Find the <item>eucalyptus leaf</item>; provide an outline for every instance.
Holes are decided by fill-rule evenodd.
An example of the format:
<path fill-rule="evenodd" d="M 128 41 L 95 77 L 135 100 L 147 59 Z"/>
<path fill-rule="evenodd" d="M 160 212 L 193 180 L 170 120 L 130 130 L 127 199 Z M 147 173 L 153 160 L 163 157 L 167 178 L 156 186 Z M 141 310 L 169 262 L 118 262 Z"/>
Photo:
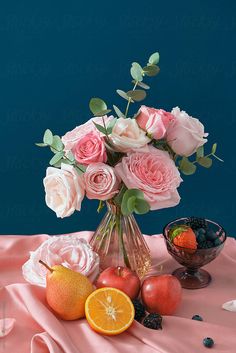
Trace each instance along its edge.
<path fill-rule="evenodd" d="M 133 63 L 131 68 L 130 71 L 132 78 L 136 81 L 142 81 L 143 79 L 142 71 L 142 67 L 137 63 Z"/>
<path fill-rule="evenodd" d="M 45 144 L 50 145 L 53 143 L 53 136 L 52 132 L 48 129 L 47 129 L 44 134 L 43 141 Z"/>
<path fill-rule="evenodd" d="M 107 131 L 106 130 L 104 126 L 103 128 L 103 126 L 98 124 L 93 121 L 94 124 L 99 131 L 104 134 L 107 135 Z"/>
<path fill-rule="evenodd" d="M 136 198 L 135 196 L 131 196 L 127 201 L 127 208 L 129 212 L 130 213 L 134 212 L 136 203 Z"/>
<path fill-rule="evenodd" d="M 142 88 L 147 90 L 150 89 L 150 86 L 149 86 L 143 82 L 138 82 L 137 85 L 138 86 Z M 135 84 L 136 83 L 134 80 L 131 82 Z"/>
<path fill-rule="evenodd" d="M 187 175 L 191 175 L 195 173 L 196 169 L 195 163 L 194 165 L 193 163 L 189 161 L 187 157 L 183 157 L 179 164 L 179 168 L 183 174 Z"/>
<path fill-rule="evenodd" d="M 135 101 L 143 101 L 141 100 L 145 99 L 146 95 L 146 92 L 143 90 L 131 90 L 127 92 L 127 95 Z"/>
<path fill-rule="evenodd" d="M 124 117 L 125 116 L 120 110 L 117 106 L 113 105 L 113 107 L 118 117 Z"/>
<path fill-rule="evenodd" d="M 146 200 L 138 198 L 136 198 L 136 200 L 134 212 L 138 214 L 144 214 L 149 212 L 150 208 L 150 206 Z"/>
<path fill-rule="evenodd" d="M 217 149 L 217 143 L 214 143 L 212 147 L 212 154 L 215 154 Z"/>
<path fill-rule="evenodd" d="M 158 64 L 160 59 L 160 56 L 158 52 L 156 52 L 152 54 L 149 58 L 148 62 L 152 65 Z"/>
<path fill-rule="evenodd" d="M 70 151 L 69 150 L 66 154 L 67 159 L 71 162 L 74 162 L 75 160 L 73 153 Z"/>
<path fill-rule="evenodd" d="M 64 155 L 64 152 L 59 152 L 55 154 L 49 162 L 50 165 L 53 165 L 57 163 L 61 160 Z"/>
<path fill-rule="evenodd" d="M 102 111 L 107 110 L 107 106 L 105 102 L 102 99 L 98 98 L 92 98 L 89 103 L 89 107 L 93 114 L 96 115 Z"/>
<path fill-rule="evenodd" d="M 155 76 L 159 73 L 160 69 L 158 66 L 154 65 L 148 65 L 150 66 L 145 66 L 143 69 L 143 70 L 145 74 L 145 75 L 150 76 Z"/>
<path fill-rule="evenodd" d="M 202 166 L 202 167 L 209 168 L 212 166 L 212 159 L 208 157 L 202 157 L 197 160 L 198 164 Z"/>
<path fill-rule="evenodd" d="M 97 113 L 96 114 L 97 117 L 100 117 L 105 115 L 109 113 L 110 112 L 112 111 L 110 109 L 106 109 L 106 110 L 101 111 Z"/>
<path fill-rule="evenodd" d="M 134 211 L 130 211 L 128 204 L 129 205 L 134 201 L 130 201 L 131 203 L 129 203 L 128 199 L 132 198 L 132 200 L 134 199 L 133 198 L 137 199 L 137 198 L 141 199 L 145 199 L 144 198 L 143 192 L 138 189 L 127 189 L 123 195 L 123 196 L 121 204 L 121 211 L 123 215 L 128 215 Z"/>
<path fill-rule="evenodd" d="M 197 159 L 203 157 L 204 155 L 204 146 L 200 146 L 200 148 L 199 146 L 196 152 Z"/>
<path fill-rule="evenodd" d="M 58 151 L 62 151 L 64 147 L 63 143 L 62 143 L 61 139 L 58 135 L 54 135 L 53 137 L 53 141 L 51 145 L 51 147 Z"/>
<path fill-rule="evenodd" d="M 41 147 L 46 147 L 49 145 L 45 143 L 35 143 L 36 146 Z"/>
<path fill-rule="evenodd" d="M 112 132 L 114 126 L 117 120 L 117 118 L 113 118 L 115 119 L 112 119 L 109 123 L 107 127 L 107 135 L 110 135 Z"/>
<path fill-rule="evenodd" d="M 122 90 L 119 89 L 115 91 L 119 94 L 117 95 L 119 95 L 123 98 L 127 100 L 129 100 L 129 98 L 127 94 L 127 93 Z"/>

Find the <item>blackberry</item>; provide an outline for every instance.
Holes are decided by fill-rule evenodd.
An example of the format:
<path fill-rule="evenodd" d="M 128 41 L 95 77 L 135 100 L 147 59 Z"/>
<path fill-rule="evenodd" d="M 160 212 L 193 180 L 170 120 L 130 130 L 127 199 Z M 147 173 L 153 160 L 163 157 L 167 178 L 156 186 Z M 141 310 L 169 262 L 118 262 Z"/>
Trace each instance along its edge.
<path fill-rule="evenodd" d="M 212 338 L 208 337 L 207 337 L 203 339 L 203 345 L 208 348 L 211 348 L 214 344 L 214 340 Z"/>
<path fill-rule="evenodd" d="M 143 318 L 144 318 L 146 314 L 144 305 L 141 303 L 139 299 L 133 299 L 132 302 L 134 306 L 135 312 L 135 317 L 134 317 L 136 321 L 141 322 Z"/>
<path fill-rule="evenodd" d="M 201 249 L 206 249 L 211 248 L 215 246 L 213 242 L 211 241 L 207 240 L 205 241 L 204 241 L 200 243 L 198 243 L 198 248 Z"/>
<path fill-rule="evenodd" d="M 194 230 L 201 228 L 205 229 L 206 230 L 208 226 L 207 223 L 207 222 L 204 218 L 194 217 L 192 216 L 188 218 L 186 224 L 187 225 L 189 226 Z"/>
<path fill-rule="evenodd" d="M 152 313 L 147 316 L 146 317 L 143 322 L 143 325 L 148 328 L 156 330 L 161 329 L 162 329 L 162 316 L 160 314 L 154 313 Z"/>

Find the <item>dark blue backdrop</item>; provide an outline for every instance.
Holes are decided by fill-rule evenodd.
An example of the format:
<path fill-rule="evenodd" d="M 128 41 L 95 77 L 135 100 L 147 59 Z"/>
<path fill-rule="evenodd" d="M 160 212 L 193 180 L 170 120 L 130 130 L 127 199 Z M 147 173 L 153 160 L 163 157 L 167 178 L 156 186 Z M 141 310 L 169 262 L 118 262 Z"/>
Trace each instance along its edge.
<path fill-rule="evenodd" d="M 159 233 L 166 222 L 178 216 L 201 215 L 219 221 L 233 236 L 235 227 L 235 180 L 234 147 L 236 122 L 234 101 L 236 68 L 235 46 L 236 10 L 235 1 L 149 1 L 83 1 L 27 2 L 21 1 L 7 2 L 0 12 L 1 53 L 0 62 L 1 92 L 0 96 L 1 168 L 0 234 L 62 233 L 96 228 L 101 216 L 96 214 L 97 202 L 84 202 L 81 213 L 75 213 L 72 217 L 61 220 L 45 205 L 42 182 L 50 155 L 49 151 L 35 147 L 33 142 L 40 141 L 44 130 L 49 127 L 56 133 L 61 135 L 90 118 L 88 103 L 91 96 L 98 96 L 113 104 L 122 105 L 123 101 L 115 93 L 116 88 L 129 89 L 130 85 L 129 68 L 132 61 L 145 62 L 149 54 L 158 50 L 161 56 L 161 74 L 150 82 L 152 88 L 144 104 L 168 110 L 177 105 L 202 121 L 210 135 L 210 143 L 219 142 L 218 154 L 225 159 L 224 165 L 216 161 L 210 170 L 199 169 L 196 175 L 185 178 L 180 188 L 181 204 L 177 207 L 153 212 L 138 219 L 144 233 Z"/>

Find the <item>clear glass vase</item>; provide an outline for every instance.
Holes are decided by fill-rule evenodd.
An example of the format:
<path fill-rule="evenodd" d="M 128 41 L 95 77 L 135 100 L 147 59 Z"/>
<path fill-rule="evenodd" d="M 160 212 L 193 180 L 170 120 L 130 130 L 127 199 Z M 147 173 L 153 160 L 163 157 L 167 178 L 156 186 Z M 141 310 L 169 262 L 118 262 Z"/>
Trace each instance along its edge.
<path fill-rule="evenodd" d="M 100 257 L 100 268 L 103 270 L 111 266 L 123 266 L 128 267 L 135 271 L 141 279 L 148 272 L 151 266 L 151 258 L 149 249 L 139 228 L 133 215 L 124 216 L 121 212 L 120 208 L 110 202 L 107 202 L 107 207 L 108 209 L 105 215 L 90 241 L 90 243 L 94 251 L 98 253 Z"/>

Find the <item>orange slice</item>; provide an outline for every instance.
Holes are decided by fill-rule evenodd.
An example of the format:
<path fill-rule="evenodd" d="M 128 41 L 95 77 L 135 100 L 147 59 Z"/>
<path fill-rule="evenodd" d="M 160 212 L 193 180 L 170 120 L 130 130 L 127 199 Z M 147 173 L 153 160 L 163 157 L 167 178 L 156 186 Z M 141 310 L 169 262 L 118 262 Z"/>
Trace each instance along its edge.
<path fill-rule="evenodd" d="M 85 305 L 85 314 L 88 322 L 92 329 L 99 333 L 106 335 L 116 335 L 121 333 L 128 329 L 131 325 L 134 319 L 135 312 L 134 307 L 129 297 L 123 292 L 115 288 L 106 287 L 98 289 L 91 293 L 87 299 Z"/>

